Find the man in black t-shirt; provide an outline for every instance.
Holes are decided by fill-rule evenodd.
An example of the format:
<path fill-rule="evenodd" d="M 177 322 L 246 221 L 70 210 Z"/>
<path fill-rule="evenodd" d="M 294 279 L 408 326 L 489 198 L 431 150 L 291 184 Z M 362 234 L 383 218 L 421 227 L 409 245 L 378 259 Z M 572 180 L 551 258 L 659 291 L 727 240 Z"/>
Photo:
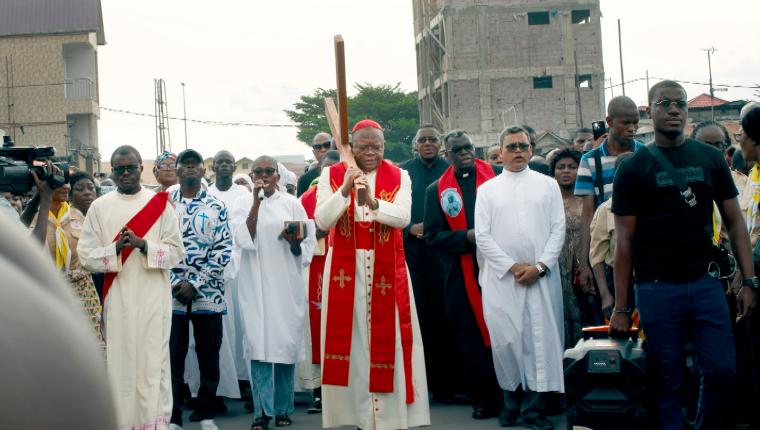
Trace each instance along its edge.
<path fill-rule="evenodd" d="M 728 311 L 721 282 L 708 274 L 712 229 L 712 210 L 715 202 L 726 225 L 742 276 L 742 288 L 737 295 L 737 319 L 747 318 L 755 304 L 758 284 L 754 274 L 748 233 L 736 198 L 737 194 L 727 164 L 719 151 L 705 144 L 685 138 L 683 130 L 687 120 L 686 91 L 675 81 L 663 81 L 650 88 L 648 109 L 655 129 L 655 145 L 673 165 L 681 179 L 694 193 L 697 205 L 690 207 L 669 175 L 648 150 L 638 151 L 622 163 L 615 176 L 612 207 L 617 233 L 614 280 L 616 288 L 615 306 L 610 324 L 613 334 L 627 331 L 631 324 L 627 289 L 634 269 L 636 274 L 636 302 L 647 337 L 648 352 L 657 373 L 656 381 L 657 427 L 663 429 L 682 429 L 683 425 L 679 390 L 683 382 L 684 344 L 687 338 L 693 343 L 698 355 L 702 377 L 695 429 L 721 429 L 728 414 L 727 395 L 735 374 L 735 356 Z"/>

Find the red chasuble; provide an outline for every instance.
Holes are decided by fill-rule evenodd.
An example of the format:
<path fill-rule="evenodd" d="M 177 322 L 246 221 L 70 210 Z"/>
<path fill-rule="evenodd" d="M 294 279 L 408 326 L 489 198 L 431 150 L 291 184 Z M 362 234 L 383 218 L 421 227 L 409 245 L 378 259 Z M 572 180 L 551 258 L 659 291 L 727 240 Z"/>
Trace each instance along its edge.
<path fill-rule="evenodd" d="M 142 209 L 127 222 L 126 226 L 133 231 L 135 235 L 141 238 L 145 236 L 159 218 L 165 209 L 168 199 L 168 192 L 157 192 L 146 204 Z M 110 272 L 105 274 L 102 295 L 104 302 L 109 290 L 119 272 Z M 119 257 L 123 266 L 135 248 L 126 247 L 121 250 Z M 120 230 L 112 242 L 116 242 L 122 234 Z"/>
<path fill-rule="evenodd" d="M 331 231 L 332 257 L 330 272 L 322 382 L 327 385 L 348 386 L 352 335 L 356 270 L 356 249 L 374 250 L 375 259 L 372 274 L 368 276 L 370 307 L 369 313 L 370 353 L 369 392 L 394 392 L 394 368 L 401 363 L 395 363 L 395 317 L 398 310 L 405 379 L 406 404 L 414 402 L 414 391 L 412 381 L 412 324 L 408 281 L 402 239 L 402 230 L 375 222 L 355 222 L 354 209 L 354 198 L 352 193 L 350 205 Z M 401 184 L 401 170 L 384 160 L 376 173 L 375 199 L 393 202 Z M 330 167 L 330 179 L 333 192 L 337 191 L 342 185 L 346 168 L 343 162 Z"/>
<path fill-rule="evenodd" d="M 449 166 L 439 180 L 438 185 L 439 200 L 444 214 L 452 231 L 468 230 L 461 189 L 456 180 L 454 173 L 453 166 Z M 471 253 L 459 255 L 462 268 L 468 300 L 473 311 L 485 345 L 490 347 L 490 339 L 483 315 L 482 298 L 475 274 Z M 476 189 L 480 187 L 483 183 L 495 176 L 492 167 L 484 161 L 476 159 Z"/>
<path fill-rule="evenodd" d="M 321 340 L 320 330 L 321 318 L 323 277 L 326 255 L 314 255 L 309 268 L 308 293 L 308 315 L 311 340 L 311 348 L 312 364 L 320 364 L 320 360 L 321 354 L 320 350 Z M 314 219 L 314 214 L 316 206 L 316 186 L 311 186 L 300 198 L 302 204 L 309 219 Z"/>

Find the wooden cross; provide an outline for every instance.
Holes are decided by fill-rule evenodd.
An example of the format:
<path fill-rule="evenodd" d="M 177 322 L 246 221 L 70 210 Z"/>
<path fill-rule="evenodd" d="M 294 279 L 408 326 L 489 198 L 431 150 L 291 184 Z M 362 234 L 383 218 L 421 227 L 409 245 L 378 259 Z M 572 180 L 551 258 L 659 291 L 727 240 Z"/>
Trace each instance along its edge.
<path fill-rule="evenodd" d="M 340 269 L 339 272 L 339 276 L 335 276 L 334 275 L 333 280 L 339 282 L 339 287 L 344 288 L 345 286 L 345 282 L 349 282 L 353 279 L 352 278 L 351 276 L 346 276 L 345 273 L 344 269 Z"/>
<path fill-rule="evenodd" d="M 336 70 L 336 90 L 338 102 L 338 107 L 336 108 L 335 100 L 329 97 L 325 99 L 325 110 L 326 116 L 333 138 L 342 161 L 345 161 L 348 167 L 358 167 L 349 143 L 346 80 L 345 57 L 344 41 L 341 35 L 335 35 L 334 39 Z M 367 191 L 365 186 L 356 186 L 356 196 L 358 205 L 363 206 L 366 201 Z"/>
<path fill-rule="evenodd" d="M 386 291 L 388 288 L 392 288 L 392 285 L 385 282 L 385 277 L 383 276 L 382 275 L 380 283 L 375 284 L 375 287 L 381 289 L 381 293 L 384 297 L 386 295 Z"/>

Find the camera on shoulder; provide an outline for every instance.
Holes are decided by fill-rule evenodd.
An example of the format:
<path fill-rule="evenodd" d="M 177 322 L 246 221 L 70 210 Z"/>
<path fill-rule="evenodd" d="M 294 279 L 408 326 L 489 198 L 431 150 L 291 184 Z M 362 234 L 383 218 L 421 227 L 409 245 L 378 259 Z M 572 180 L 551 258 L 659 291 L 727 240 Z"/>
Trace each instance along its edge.
<path fill-rule="evenodd" d="M 63 174 L 50 174 L 46 171 L 45 166 L 40 164 L 52 159 L 55 154 L 55 147 L 15 147 L 10 136 L 3 136 L 3 145 L 0 149 L 0 192 L 9 192 L 13 194 L 23 194 L 34 188 L 35 182 L 30 172 L 34 171 L 41 180 L 47 181 L 51 188 L 56 189 L 61 187 L 69 180 L 68 163 L 52 163 L 60 169 Z"/>

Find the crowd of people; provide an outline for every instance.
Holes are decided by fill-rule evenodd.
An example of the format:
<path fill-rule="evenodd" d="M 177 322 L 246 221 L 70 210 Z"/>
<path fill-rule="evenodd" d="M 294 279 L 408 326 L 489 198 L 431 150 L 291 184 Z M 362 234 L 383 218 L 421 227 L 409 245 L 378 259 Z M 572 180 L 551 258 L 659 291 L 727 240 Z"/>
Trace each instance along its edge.
<path fill-rule="evenodd" d="M 696 429 L 724 429 L 740 421 L 760 425 L 752 403 L 760 392 L 759 318 L 752 314 L 759 285 L 754 271 L 753 250 L 760 234 L 760 172 L 760 105 L 748 104 L 742 111 L 742 131 L 733 138 L 719 122 L 697 123 L 690 138 L 685 135 L 688 116 L 686 91 L 675 81 L 663 81 L 650 88 L 648 110 L 653 121 L 654 141 L 646 145 L 636 139 L 640 112 L 630 97 L 614 97 L 607 106 L 607 135 L 595 138 L 591 129 L 579 129 L 570 144 L 540 157 L 535 154 L 535 131 L 526 125 L 507 127 L 479 160 L 471 137 L 463 129 L 445 132 L 423 124 L 414 138 L 415 157 L 398 165 L 384 159 L 383 126 L 366 118 L 352 127 L 349 164 L 326 132 L 315 135 L 312 147 L 315 161 L 299 179 L 269 155 L 256 158 L 250 171 L 235 175 L 235 157 L 225 150 L 213 157 L 213 182 L 198 150 L 161 154 L 155 165 L 156 189 L 141 184 L 142 156 L 133 146 L 121 146 L 112 153 L 110 177 L 99 181 L 84 172 L 72 173 L 65 186 L 55 189 L 35 175 L 36 193 L 27 201 L 8 195 L 0 199 L 0 209 L 40 241 L 77 296 L 106 366 L 119 429 L 182 429 L 184 408 L 206 430 L 219 428 L 213 419 L 227 411 L 224 398 L 249 398 L 253 430 L 292 424 L 295 391 L 306 390 L 313 396 L 308 412 L 321 413 L 323 426 L 386 430 L 431 425 L 429 402 L 469 402 L 474 420 L 498 417 L 499 425 L 552 429 L 548 415 L 562 409 L 563 353 L 582 339 L 584 326 L 608 325 L 611 336 L 630 336 L 635 313 L 639 315 L 653 375 L 652 428 L 679 429 L 692 420 Z M 699 362 L 700 388 L 693 416 L 685 415 L 684 349 L 689 341 Z"/>

